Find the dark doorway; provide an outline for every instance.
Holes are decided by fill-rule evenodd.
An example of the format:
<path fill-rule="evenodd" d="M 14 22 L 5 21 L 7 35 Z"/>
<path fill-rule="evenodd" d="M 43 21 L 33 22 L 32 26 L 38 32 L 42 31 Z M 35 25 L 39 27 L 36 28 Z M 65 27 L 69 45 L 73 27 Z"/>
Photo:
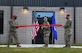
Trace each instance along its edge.
<path fill-rule="evenodd" d="M 52 24 L 52 18 L 53 12 L 42 12 L 36 11 L 38 12 L 33 12 L 33 17 L 31 18 L 35 19 L 33 18 L 37 18 L 39 24 L 42 24 L 43 22 L 43 17 L 47 16 L 45 17 L 47 17 L 50 24 Z M 43 32 L 41 28 L 41 26 L 39 30 L 39 31 L 35 39 L 35 43 L 33 39 L 32 42 L 34 44 L 44 44 L 43 37 Z M 50 35 L 49 40 L 49 44 L 54 44 L 54 40 L 52 36 L 52 29 Z M 51 27 L 50 26 L 50 28 L 51 28 Z"/>

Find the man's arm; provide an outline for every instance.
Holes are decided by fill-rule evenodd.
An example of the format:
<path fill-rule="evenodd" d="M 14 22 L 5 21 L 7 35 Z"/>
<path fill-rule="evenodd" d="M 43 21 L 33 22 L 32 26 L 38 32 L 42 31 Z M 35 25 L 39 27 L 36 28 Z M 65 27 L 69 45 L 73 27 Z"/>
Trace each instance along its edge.
<path fill-rule="evenodd" d="M 10 20 L 9 23 L 10 26 L 18 28 L 17 25 L 18 27 L 18 23 L 13 23 L 13 20 Z"/>
<path fill-rule="evenodd" d="M 66 28 L 70 27 L 71 23 L 71 20 L 67 21 L 65 25 L 62 27 Z"/>
<path fill-rule="evenodd" d="M 10 26 L 14 26 L 12 19 L 11 21 L 10 19 L 9 24 Z"/>

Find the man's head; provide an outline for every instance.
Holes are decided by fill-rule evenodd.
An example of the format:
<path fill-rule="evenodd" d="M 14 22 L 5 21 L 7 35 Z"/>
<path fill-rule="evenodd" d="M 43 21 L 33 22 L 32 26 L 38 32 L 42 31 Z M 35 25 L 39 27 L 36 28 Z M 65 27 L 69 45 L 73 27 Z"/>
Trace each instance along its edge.
<path fill-rule="evenodd" d="M 17 18 L 17 17 L 14 13 L 12 16 L 12 19 L 16 20 Z"/>
<path fill-rule="evenodd" d="M 45 16 L 43 20 L 44 20 L 45 22 L 49 19 Z"/>
<path fill-rule="evenodd" d="M 38 15 L 38 18 L 40 18 L 40 15 Z"/>
<path fill-rule="evenodd" d="M 70 15 L 71 14 L 67 14 L 66 17 L 66 19 L 69 19 Z"/>

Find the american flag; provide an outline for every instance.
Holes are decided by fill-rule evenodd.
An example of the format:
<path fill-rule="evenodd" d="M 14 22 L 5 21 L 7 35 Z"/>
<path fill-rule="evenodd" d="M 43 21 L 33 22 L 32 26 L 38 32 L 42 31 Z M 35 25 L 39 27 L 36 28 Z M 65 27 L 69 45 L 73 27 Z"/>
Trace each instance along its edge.
<path fill-rule="evenodd" d="M 32 39 L 36 39 L 34 38 L 36 37 L 39 30 L 39 26 L 33 26 L 32 29 Z M 35 24 L 39 25 L 38 22 L 39 21 L 32 23 Z"/>
<path fill-rule="evenodd" d="M 32 29 L 32 39 L 35 39 L 39 30 L 39 26 L 35 26 L 33 26 Z M 33 24 L 35 25 L 35 24 L 39 25 L 38 21 L 35 15 L 36 15 L 36 12 L 33 12 Z"/>

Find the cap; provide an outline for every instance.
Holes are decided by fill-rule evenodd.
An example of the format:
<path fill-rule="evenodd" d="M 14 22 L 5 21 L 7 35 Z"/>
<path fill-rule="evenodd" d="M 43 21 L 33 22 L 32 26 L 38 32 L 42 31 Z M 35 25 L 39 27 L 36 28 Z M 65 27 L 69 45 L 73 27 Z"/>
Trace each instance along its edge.
<path fill-rule="evenodd" d="M 13 14 L 12 17 L 17 17 L 17 15 Z"/>
<path fill-rule="evenodd" d="M 70 16 L 70 14 L 68 14 L 65 16 Z"/>

